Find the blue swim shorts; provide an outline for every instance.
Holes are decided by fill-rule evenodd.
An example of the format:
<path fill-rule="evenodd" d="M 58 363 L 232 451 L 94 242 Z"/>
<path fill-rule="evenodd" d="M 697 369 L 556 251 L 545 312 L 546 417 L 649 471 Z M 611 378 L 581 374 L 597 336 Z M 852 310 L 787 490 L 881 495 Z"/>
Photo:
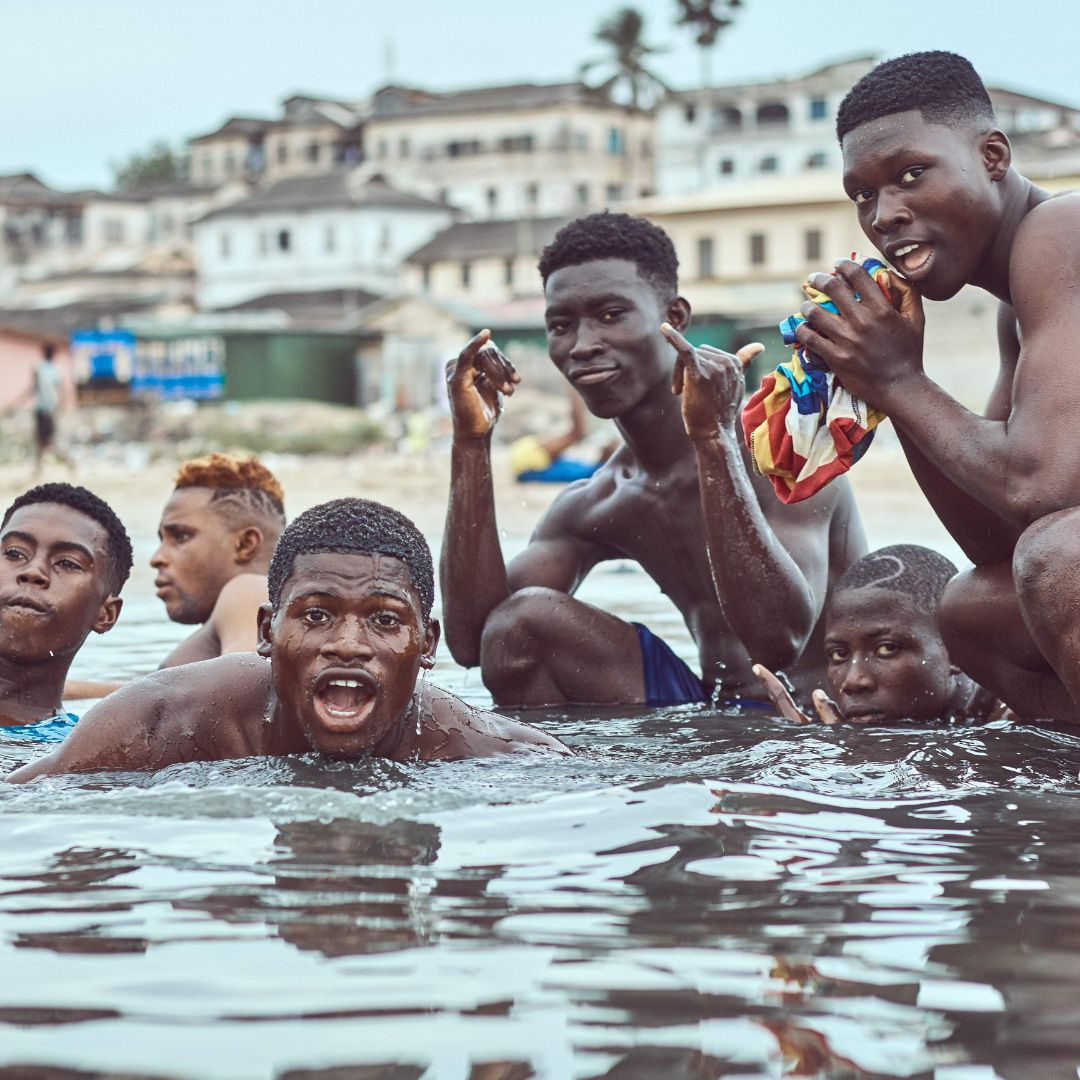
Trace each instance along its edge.
<path fill-rule="evenodd" d="M 711 699 L 702 682 L 665 642 L 640 623 L 633 623 L 641 650 L 647 706 L 674 705 L 692 703 L 706 703 Z"/>

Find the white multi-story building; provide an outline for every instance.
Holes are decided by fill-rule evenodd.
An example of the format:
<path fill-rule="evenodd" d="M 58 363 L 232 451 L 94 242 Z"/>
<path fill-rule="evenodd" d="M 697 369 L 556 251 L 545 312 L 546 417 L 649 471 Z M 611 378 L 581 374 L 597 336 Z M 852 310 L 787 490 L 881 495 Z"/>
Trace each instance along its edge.
<path fill-rule="evenodd" d="M 373 95 L 363 136 L 366 171 L 381 173 L 398 186 L 459 207 L 475 218 L 500 219 L 574 214 L 646 195 L 654 190 L 653 119 L 648 112 L 615 103 L 579 82 L 549 85 L 522 84 L 437 93 L 391 85 Z"/>
<path fill-rule="evenodd" d="M 366 178 L 353 168 L 319 176 L 286 178 L 253 195 L 210 212 L 195 224 L 195 243 L 199 276 L 198 299 L 200 307 L 214 308 L 237 304 L 263 294 L 292 290 L 361 289 L 381 295 L 397 289 L 399 268 L 405 256 L 450 224 L 455 214 L 450 206 L 394 188 L 379 177 Z"/>

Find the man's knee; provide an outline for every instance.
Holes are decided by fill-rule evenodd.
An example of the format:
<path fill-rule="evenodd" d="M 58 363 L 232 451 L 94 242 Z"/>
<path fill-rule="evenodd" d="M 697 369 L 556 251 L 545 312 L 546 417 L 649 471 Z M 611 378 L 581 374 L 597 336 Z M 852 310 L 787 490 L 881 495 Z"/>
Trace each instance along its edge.
<path fill-rule="evenodd" d="M 485 682 L 492 678 L 519 678 L 535 668 L 549 652 L 553 637 L 557 637 L 557 612 L 560 600 L 565 599 L 565 594 L 542 587 L 528 587 L 515 592 L 492 611 L 486 622 L 481 641 L 481 666 Z"/>
<path fill-rule="evenodd" d="M 1080 508 L 1073 508 L 1048 515 L 1033 524 L 1021 535 L 1014 552 L 1012 567 L 1017 596 L 1027 618 L 1037 620 L 1064 621 L 1075 625 L 1080 594 Z"/>

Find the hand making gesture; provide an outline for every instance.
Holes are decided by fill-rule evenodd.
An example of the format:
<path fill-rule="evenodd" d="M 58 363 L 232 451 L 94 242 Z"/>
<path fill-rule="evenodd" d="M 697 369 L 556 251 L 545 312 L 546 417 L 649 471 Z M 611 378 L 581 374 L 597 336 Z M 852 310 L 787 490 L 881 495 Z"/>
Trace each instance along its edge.
<path fill-rule="evenodd" d="M 769 699 L 782 717 L 797 723 L 813 723 L 813 719 L 799 709 L 787 688 L 782 684 L 775 674 L 761 665 L 754 665 L 753 671 L 764 689 Z M 844 722 L 844 718 L 835 704 L 821 688 L 813 692 L 812 699 L 819 720 L 828 726 Z"/>
<path fill-rule="evenodd" d="M 453 421 L 455 438 L 481 439 L 489 434 L 497 422 L 502 406 L 502 396 L 512 394 L 520 378 L 513 366 L 491 340 L 491 330 L 484 329 L 471 339 L 456 359 L 448 362 L 446 372 L 449 400 Z"/>
<path fill-rule="evenodd" d="M 754 357 L 764 350 L 764 346 L 757 342 L 743 346 L 735 355 L 706 345 L 696 348 L 668 323 L 663 323 L 660 331 L 678 352 L 672 386 L 673 393 L 682 397 L 681 407 L 685 427 L 691 439 L 709 439 L 724 431 L 734 432 L 745 392 L 745 370 Z"/>

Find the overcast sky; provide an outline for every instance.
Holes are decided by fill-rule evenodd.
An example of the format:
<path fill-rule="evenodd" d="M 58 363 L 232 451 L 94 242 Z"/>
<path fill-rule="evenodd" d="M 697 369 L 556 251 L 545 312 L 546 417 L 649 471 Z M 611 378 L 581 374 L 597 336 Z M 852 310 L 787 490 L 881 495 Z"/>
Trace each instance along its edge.
<path fill-rule="evenodd" d="M 105 186 L 111 182 L 111 164 L 161 138 L 178 145 L 187 137 L 210 131 L 232 114 L 273 116 L 281 99 L 296 91 L 360 98 L 388 79 L 424 87 L 447 88 L 515 81 L 572 79 L 581 63 L 605 54 L 592 35 L 600 21 L 624 4 L 619 0 L 271 0 L 0 0 L 0 90 L 0 173 L 29 169 L 58 187 Z M 998 0 L 895 0 L 891 3 L 814 3 L 803 0 L 747 0 L 736 24 L 721 39 L 710 62 L 714 83 L 797 75 L 831 61 L 861 54 L 891 56 L 918 49 L 945 48 L 966 54 L 989 82 L 1080 105 L 1080 1 L 1066 0 L 1019 5 Z M 646 17 L 647 40 L 668 50 L 654 59 L 655 69 L 676 87 L 697 85 L 702 73 L 699 55 L 687 30 L 674 25 L 675 0 L 635 0 Z"/>

